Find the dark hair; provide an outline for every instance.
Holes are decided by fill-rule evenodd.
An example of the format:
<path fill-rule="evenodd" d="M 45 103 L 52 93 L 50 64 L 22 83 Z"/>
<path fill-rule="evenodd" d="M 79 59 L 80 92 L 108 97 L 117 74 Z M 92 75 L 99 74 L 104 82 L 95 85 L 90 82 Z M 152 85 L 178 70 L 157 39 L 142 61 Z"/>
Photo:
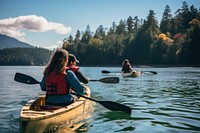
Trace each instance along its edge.
<path fill-rule="evenodd" d="M 127 59 L 125 59 L 122 64 L 123 65 L 129 62 L 129 60 Z"/>
<path fill-rule="evenodd" d="M 67 65 L 69 66 L 71 62 L 75 62 L 79 63 L 79 61 L 77 60 L 75 55 L 71 54 L 69 54 L 68 57 L 68 64 Z"/>
<path fill-rule="evenodd" d="M 68 52 L 66 50 L 62 49 L 57 49 L 52 55 L 47 65 L 44 70 L 44 75 L 47 75 L 51 73 L 52 72 L 54 72 L 56 74 L 63 72 L 64 72 L 66 65 L 68 61 Z"/>

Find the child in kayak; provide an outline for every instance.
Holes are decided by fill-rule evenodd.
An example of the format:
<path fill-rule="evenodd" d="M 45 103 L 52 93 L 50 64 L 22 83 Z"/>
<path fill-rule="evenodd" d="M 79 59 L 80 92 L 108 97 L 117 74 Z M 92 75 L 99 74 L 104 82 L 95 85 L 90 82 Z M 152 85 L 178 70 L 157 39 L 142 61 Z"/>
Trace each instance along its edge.
<path fill-rule="evenodd" d="M 124 73 L 129 73 L 133 71 L 133 69 L 131 65 L 132 64 L 130 64 L 128 59 L 125 59 L 122 64 L 122 70 L 120 70 Z"/>
<path fill-rule="evenodd" d="M 85 84 L 86 84 L 91 80 L 83 74 L 80 70 L 79 66 L 75 65 L 78 63 L 79 63 L 79 62 L 75 56 L 76 55 L 70 54 L 68 56 L 68 62 L 67 69 L 68 69 L 72 70 L 79 80 L 81 82 Z"/>
<path fill-rule="evenodd" d="M 74 92 L 83 95 L 87 94 L 87 93 L 84 88 L 83 84 L 81 84 L 75 75 L 71 70 L 66 71 L 66 66 L 68 62 L 68 53 L 66 50 L 62 49 L 57 49 L 53 54 L 51 58 L 46 66 L 44 70 L 44 75 L 42 80 L 40 84 L 41 88 L 42 91 L 46 91 L 46 105 L 56 105 L 65 106 L 70 104 L 74 102 L 77 98 L 77 97 L 71 94 L 70 93 L 70 88 L 73 88 Z"/>

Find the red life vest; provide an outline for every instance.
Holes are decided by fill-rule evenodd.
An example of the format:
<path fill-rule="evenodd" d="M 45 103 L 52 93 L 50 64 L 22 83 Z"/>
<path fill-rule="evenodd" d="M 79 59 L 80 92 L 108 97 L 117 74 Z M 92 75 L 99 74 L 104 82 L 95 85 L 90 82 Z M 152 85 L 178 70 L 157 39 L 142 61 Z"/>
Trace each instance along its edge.
<path fill-rule="evenodd" d="M 67 84 L 65 79 L 66 75 L 67 74 L 61 73 L 62 74 L 57 74 L 57 75 L 53 73 L 52 73 L 46 76 L 46 91 L 47 95 L 58 95 L 69 94 L 69 88 Z"/>
<path fill-rule="evenodd" d="M 67 67 L 66 68 L 66 72 L 67 70 L 71 70 L 75 73 L 73 74 L 76 74 L 76 71 L 80 69 L 79 68 L 78 66 L 73 66 L 75 65 Z"/>
<path fill-rule="evenodd" d="M 130 66 L 131 65 L 127 63 L 127 64 L 124 65 L 124 68 L 127 70 L 129 70 Z"/>
<path fill-rule="evenodd" d="M 127 64 L 124 64 L 123 69 L 124 73 L 126 73 L 132 71 L 129 63 L 125 63 Z"/>

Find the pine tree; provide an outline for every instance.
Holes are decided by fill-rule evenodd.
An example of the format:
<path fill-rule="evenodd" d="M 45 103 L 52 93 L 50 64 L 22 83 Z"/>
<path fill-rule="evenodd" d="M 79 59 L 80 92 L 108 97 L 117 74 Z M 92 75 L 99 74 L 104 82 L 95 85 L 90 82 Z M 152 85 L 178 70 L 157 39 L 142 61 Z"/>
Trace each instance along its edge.
<path fill-rule="evenodd" d="M 160 25 L 160 29 L 162 33 L 164 33 L 171 32 L 172 25 L 171 27 L 172 21 L 172 17 L 171 10 L 168 4 L 165 8 L 165 10 L 164 10 Z"/>

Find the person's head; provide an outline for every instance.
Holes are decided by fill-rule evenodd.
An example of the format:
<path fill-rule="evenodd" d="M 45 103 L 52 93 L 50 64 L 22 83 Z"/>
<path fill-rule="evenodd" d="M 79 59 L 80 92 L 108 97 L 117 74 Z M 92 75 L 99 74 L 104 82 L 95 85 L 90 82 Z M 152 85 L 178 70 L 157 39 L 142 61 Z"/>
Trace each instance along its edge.
<path fill-rule="evenodd" d="M 76 63 L 80 63 L 79 62 L 75 56 L 76 55 L 70 54 L 68 56 L 68 66 L 72 65 L 76 65 Z"/>
<path fill-rule="evenodd" d="M 51 73 L 51 72 L 55 72 L 56 74 L 64 72 L 66 66 L 68 62 L 68 52 L 66 50 L 62 49 L 57 49 L 52 55 L 46 67 L 45 66 L 44 74 L 47 75 Z"/>
<path fill-rule="evenodd" d="M 129 60 L 127 59 L 125 59 L 122 64 L 124 65 L 125 64 L 129 63 Z"/>

